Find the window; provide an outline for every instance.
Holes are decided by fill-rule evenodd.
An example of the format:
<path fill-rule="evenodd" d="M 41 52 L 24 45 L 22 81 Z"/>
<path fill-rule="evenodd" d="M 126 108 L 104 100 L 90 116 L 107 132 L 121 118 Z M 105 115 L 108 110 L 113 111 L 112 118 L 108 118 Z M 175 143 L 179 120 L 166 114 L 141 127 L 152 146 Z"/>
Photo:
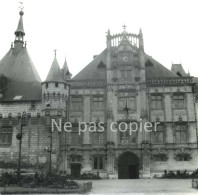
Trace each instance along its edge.
<path fill-rule="evenodd" d="M 104 98 L 102 97 L 93 97 L 93 109 L 96 110 L 100 110 L 104 108 Z"/>
<path fill-rule="evenodd" d="M 127 79 L 132 79 L 132 71 L 130 70 L 128 70 L 126 71 L 127 75 Z"/>
<path fill-rule="evenodd" d="M 120 73 L 121 71 L 121 78 L 125 78 L 125 70 L 121 70 Z"/>
<path fill-rule="evenodd" d="M 131 132 L 131 135 L 129 132 L 129 126 L 128 124 L 128 128 L 125 132 L 124 130 L 126 127 L 124 124 L 122 125 L 120 125 L 120 130 L 118 130 L 119 134 L 119 141 L 121 144 L 136 143 L 137 139 L 137 132 Z M 136 129 L 137 128 L 132 126 L 132 129 Z"/>
<path fill-rule="evenodd" d="M 187 125 L 185 124 L 176 124 L 175 127 L 175 139 L 176 143 L 186 143 L 187 141 Z"/>
<path fill-rule="evenodd" d="M 0 133 L 0 145 L 11 145 L 12 141 L 12 127 L 2 127 Z"/>
<path fill-rule="evenodd" d="M 46 90 L 48 87 L 48 83 L 46 83 Z"/>
<path fill-rule="evenodd" d="M 99 144 L 104 144 L 104 132 L 94 132 L 93 135 L 93 143 L 97 145 L 97 144 L 101 145 Z"/>
<path fill-rule="evenodd" d="M 134 110 L 136 108 L 135 97 L 119 97 L 118 103 L 119 105 L 118 104 L 119 110 L 123 110 L 126 106 L 126 104 L 128 108 L 132 110 Z"/>
<path fill-rule="evenodd" d="M 124 132 L 120 131 L 120 143 L 129 143 L 129 131 L 127 130 Z"/>
<path fill-rule="evenodd" d="M 179 94 L 181 95 L 174 95 L 173 98 L 173 104 L 174 108 L 184 108 L 185 103 L 184 99 L 185 101 L 184 94 Z"/>
<path fill-rule="evenodd" d="M 98 170 L 102 170 L 103 168 L 103 157 L 101 156 L 99 157 L 94 157 L 93 160 L 93 168 Z"/>
<path fill-rule="evenodd" d="M 121 78 L 124 79 L 132 79 L 132 71 L 130 70 L 120 70 L 121 74 Z"/>
<path fill-rule="evenodd" d="M 58 87 L 58 82 L 55 82 L 55 87 Z"/>
<path fill-rule="evenodd" d="M 72 97 L 71 108 L 73 110 L 77 111 L 81 111 L 83 109 L 82 98 L 80 97 Z"/>
<path fill-rule="evenodd" d="M 35 101 L 31 101 L 31 109 L 35 109 L 36 107 L 36 105 Z"/>
<path fill-rule="evenodd" d="M 164 126 L 162 125 L 158 125 L 156 126 L 157 128 L 155 132 L 154 128 L 151 134 L 151 143 L 154 144 L 163 144 L 164 142 Z"/>
<path fill-rule="evenodd" d="M 152 95 L 151 98 L 151 108 L 154 109 L 162 109 L 162 96 L 160 95 Z"/>

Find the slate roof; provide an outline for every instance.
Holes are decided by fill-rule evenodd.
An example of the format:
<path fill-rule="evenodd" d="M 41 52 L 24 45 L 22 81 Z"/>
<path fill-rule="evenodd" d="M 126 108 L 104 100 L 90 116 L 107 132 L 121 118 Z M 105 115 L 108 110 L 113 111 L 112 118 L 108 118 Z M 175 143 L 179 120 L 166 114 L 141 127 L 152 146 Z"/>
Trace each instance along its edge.
<path fill-rule="evenodd" d="M 11 48 L 8 52 L 3 58 L 0 62 L 0 73 L 7 77 L 8 78 L 16 81 L 25 82 L 37 82 L 35 81 L 41 82 L 40 76 L 39 75 L 35 68 L 35 67 L 30 57 L 26 48 L 24 47 L 21 48 L 21 49 L 16 52 L 15 49 L 16 48 Z"/>
<path fill-rule="evenodd" d="M 186 73 L 181 64 L 172 64 L 171 70 L 176 74 L 178 73 L 182 76 L 188 76 L 190 75 Z"/>
<path fill-rule="evenodd" d="M 69 74 L 70 74 L 70 73 L 67 63 L 66 59 L 65 57 L 65 61 L 62 69 L 64 72 L 65 75 L 66 73 Z"/>
<path fill-rule="evenodd" d="M 57 57 L 55 57 L 52 64 L 46 79 L 45 82 L 64 82 L 64 80 L 63 80 L 61 72 L 60 67 L 56 58 Z"/>
<path fill-rule="evenodd" d="M 73 76 L 72 80 L 106 80 L 106 70 L 104 69 L 99 69 L 97 68 L 100 63 L 103 62 L 105 65 L 106 63 L 107 50 L 105 49 L 103 52 L 93 59 L 93 61 L 91 62 L 83 69 L 74 77 Z"/>
<path fill-rule="evenodd" d="M 11 80 L 9 80 L 6 85 L 6 90 L 4 94 L 2 99 L 0 99 L 0 102 L 8 102 L 13 101 L 11 102 L 18 101 L 36 101 L 41 100 L 41 86 L 40 82 L 19 82 Z"/>
<path fill-rule="evenodd" d="M 75 76 L 71 79 L 74 80 L 106 80 L 106 70 L 102 69 L 98 69 L 98 65 L 102 62 L 106 65 L 107 49 L 106 49 L 100 54 L 90 63 Z M 145 65 L 146 71 L 146 79 L 151 78 L 170 77 L 178 77 L 177 75 L 165 67 L 157 61 L 150 56 L 146 54 L 145 55 L 145 61 L 146 67 Z"/>

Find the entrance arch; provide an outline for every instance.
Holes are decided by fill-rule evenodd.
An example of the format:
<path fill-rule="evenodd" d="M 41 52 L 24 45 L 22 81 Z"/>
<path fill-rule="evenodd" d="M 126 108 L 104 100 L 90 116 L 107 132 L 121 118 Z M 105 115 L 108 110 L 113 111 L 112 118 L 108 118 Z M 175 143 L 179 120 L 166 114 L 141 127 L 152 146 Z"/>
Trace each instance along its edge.
<path fill-rule="evenodd" d="M 118 159 L 118 179 L 135 179 L 139 178 L 139 160 L 138 156 L 130 152 L 126 152 L 122 154 L 121 154 Z"/>

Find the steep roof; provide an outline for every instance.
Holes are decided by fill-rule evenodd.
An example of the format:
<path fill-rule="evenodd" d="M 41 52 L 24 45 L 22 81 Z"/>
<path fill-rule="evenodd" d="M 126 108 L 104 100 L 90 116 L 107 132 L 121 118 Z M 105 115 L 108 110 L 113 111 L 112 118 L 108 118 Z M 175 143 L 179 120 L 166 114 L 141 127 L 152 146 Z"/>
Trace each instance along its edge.
<path fill-rule="evenodd" d="M 169 77 L 177 77 L 177 75 L 170 70 L 168 69 L 157 61 L 150 56 L 146 54 L 145 55 L 145 62 L 146 74 L 146 78 L 152 78 Z"/>
<path fill-rule="evenodd" d="M 0 62 L 0 73 L 9 78 L 16 81 L 25 82 L 34 82 L 36 81 L 41 82 L 40 76 L 39 76 L 31 59 L 26 48 L 23 47 L 18 51 L 16 53 L 15 48 L 11 48 L 8 52 L 3 58 Z"/>
<path fill-rule="evenodd" d="M 4 94 L 2 99 L 0 99 L 0 102 L 5 102 L 10 101 L 14 102 L 15 101 L 36 101 L 41 100 L 41 86 L 40 82 L 34 81 L 36 82 L 21 82 L 10 80 L 6 83 L 6 90 Z"/>
<path fill-rule="evenodd" d="M 98 56 L 94 58 L 92 62 L 91 62 L 83 69 L 74 77 L 73 76 L 72 80 L 93 80 L 91 79 L 100 80 L 106 80 L 106 70 L 104 69 L 98 68 L 98 66 L 102 61 L 106 66 L 106 61 L 107 51 L 105 48 Z"/>
<path fill-rule="evenodd" d="M 63 80 L 61 72 L 60 67 L 56 58 L 57 57 L 55 57 L 52 64 L 46 79 L 45 82 L 64 82 L 64 80 Z"/>
<path fill-rule="evenodd" d="M 66 59 L 65 57 L 65 61 L 62 69 L 64 72 L 65 75 L 66 73 L 69 74 L 70 74 L 70 73 L 67 63 Z"/>
<path fill-rule="evenodd" d="M 98 66 L 99 66 L 101 62 L 105 64 L 106 65 L 107 50 L 106 49 L 101 53 L 95 58 L 94 58 L 92 62 L 90 63 L 84 68 L 74 77 L 73 76 L 72 80 L 95 80 L 93 79 L 102 80 L 106 80 L 106 69 L 99 69 Z M 145 61 L 146 67 L 145 65 L 146 71 L 146 78 L 167 77 L 176 77 L 178 76 L 171 71 L 158 62 L 150 56 L 146 54 L 145 55 Z"/>
<path fill-rule="evenodd" d="M 172 64 L 171 70 L 176 74 L 180 76 L 188 76 L 190 75 L 186 73 L 181 64 Z"/>

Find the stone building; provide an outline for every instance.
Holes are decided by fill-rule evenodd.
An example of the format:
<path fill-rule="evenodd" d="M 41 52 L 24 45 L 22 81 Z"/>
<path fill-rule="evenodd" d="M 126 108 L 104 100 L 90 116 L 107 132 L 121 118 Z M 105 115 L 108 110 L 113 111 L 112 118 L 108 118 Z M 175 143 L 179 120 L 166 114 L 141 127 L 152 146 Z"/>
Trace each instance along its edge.
<path fill-rule="evenodd" d="M 104 178 L 138 178 L 151 177 L 155 175 L 160 175 L 166 170 L 186 170 L 191 172 L 197 168 L 198 157 L 197 126 L 197 116 L 196 111 L 198 107 L 197 101 L 195 79 L 185 72 L 181 65 L 176 64 L 172 65 L 172 70 L 169 70 L 150 56 L 144 52 L 144 44 L 142 30 L 137 34 L 127 33 L 125 26 L 122 33 L 111 35 L 110 31 L 107 32 L 106 41 L 107 47 L 98 55 L 82 70 L 72 78 L 66 60 L 61 70 L 55 56 L 46 80 L 42 82 L 27 51 L 24 39 L 25 34 L 23 26 L 23 11 L 20 11 L 20 20 L 15 35 L 15 40 L 10 49 L 0 62 L 0 168 L 13 168 L 17 166 L 19 155 L 19 148 L 21 139 L 21 167 L 37 168 L 49 167 L 51 162 L 53 168 L 64 171 L 76 177 L 85 172 L 89 172 L 97 174 Z M 62 130 L 66 122 L 70 122 L 72 127 L 67 132 Z M 54 118 L 55 129 L 52 133 L 52 120 Z M 100 132 L 100 127 L 105 130 Z M 79 127 L 83 132 L 79 133 Z M 147 131 L 143 128 L 148 127 Z"/>

